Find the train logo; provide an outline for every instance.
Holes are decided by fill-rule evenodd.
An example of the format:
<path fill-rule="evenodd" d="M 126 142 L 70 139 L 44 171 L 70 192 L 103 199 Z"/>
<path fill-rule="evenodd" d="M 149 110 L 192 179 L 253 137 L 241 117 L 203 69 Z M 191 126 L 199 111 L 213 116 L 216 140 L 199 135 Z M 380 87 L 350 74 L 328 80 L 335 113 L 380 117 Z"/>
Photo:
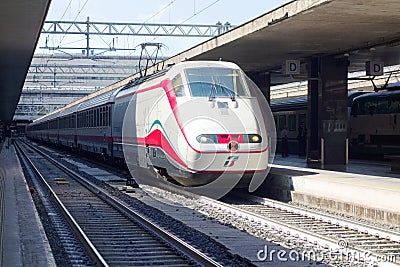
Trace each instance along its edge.
<path fill-rule="evenodd" d="M 240 158 L 237 156 L 229 156 L 225 162 L 224 165 L 224 167 L 230 167 L 234 166 L 235 162 Z"/>

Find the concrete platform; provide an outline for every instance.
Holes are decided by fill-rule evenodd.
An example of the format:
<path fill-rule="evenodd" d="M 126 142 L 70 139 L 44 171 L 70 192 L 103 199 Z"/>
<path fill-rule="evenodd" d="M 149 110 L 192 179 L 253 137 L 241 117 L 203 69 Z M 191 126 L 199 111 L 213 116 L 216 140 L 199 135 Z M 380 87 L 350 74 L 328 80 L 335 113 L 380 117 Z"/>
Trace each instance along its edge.
<path fill-rule="evenodd" d="M 311 206 L 321 208 L 372 221 L 395 226 L 400 226 L 400 174 L 391 172 L 390 169 L 390 163 L 356 160 L 350 161 L 348 166 L 325 166 L 325 168 L 336 169 L 337 171 L 323 169 L 309 168 L 307 166 L 305 158 L 300 158 L 296 156 L 291 156 L 284 158 L 277 156 L 272 167 L 271 172 L 268 179 L 258 193 L 265 193 L 270 197 L 285 201 L 292 201 Z"/>
<path fill-rule="evenodd" d="M 56 266 L 48 241 L 33 202 L 22 171 L 20 163 L 17 157 L 13 146 L 7 149 L 0 144 L 1 153 L 0 154 L 0 188 L 1 212 L 0 225 L 1 229 L 0 236 L 1 244 L 0 248 L 1 252 L 1 259 L 0 266 Z"/>

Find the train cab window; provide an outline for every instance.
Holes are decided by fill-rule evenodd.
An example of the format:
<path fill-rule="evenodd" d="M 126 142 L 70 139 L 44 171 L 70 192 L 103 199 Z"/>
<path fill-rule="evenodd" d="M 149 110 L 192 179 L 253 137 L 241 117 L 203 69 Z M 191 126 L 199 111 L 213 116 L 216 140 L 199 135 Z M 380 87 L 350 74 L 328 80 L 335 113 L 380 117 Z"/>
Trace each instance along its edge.
<path fill-rule="evenodd" d="M 286 115 L 279 115 L 279 129 L 280 131 L 283 130 L 284 127 L 286 127 Z"/>
<path fill-rule="evenodd" d="M 179 74 L 172 79 L 172 83 L 176 97 L 180 97 L 185 96 L 185 93 L 182 78 L 180 74 Z"/>
<path fill-rule="evenodd" d="M 241 78 L 241 72 L 238 70 L 227 68 L 214 68 L 190 68 L 185 70 L 191 94 L 191 96 L 196 97 L 223 97 L 232 98 L 238 96 L 242 96 L 251 97 L 250 93 L 244 84 Z"/>
<path fill-rule="evenodd" d="M 296 131 L 296 115 L 294 114 L 290 114 L 288 118 L 288 130 L 291 131 Z"/>

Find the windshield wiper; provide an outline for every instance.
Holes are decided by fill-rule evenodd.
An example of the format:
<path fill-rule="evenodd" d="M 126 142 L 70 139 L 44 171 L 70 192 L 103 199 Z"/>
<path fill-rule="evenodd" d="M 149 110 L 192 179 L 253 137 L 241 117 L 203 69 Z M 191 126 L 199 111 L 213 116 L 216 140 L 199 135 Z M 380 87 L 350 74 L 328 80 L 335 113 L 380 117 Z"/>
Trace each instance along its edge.
<path fill-rule="evenodd" d="M 214 79 L 212 79 L 212 84 L 210 90 L 209 101 L 213 101 L 211 100 L 215 99 L 215 95 L 217 91 L 216 85 Z"/>
<path fill-rule="evenodd" d="M 221 92 L 223 91 L 227 92 L 227 94 L 230 98 L 232 101 L 236 101 L 236 96 L 234 95 L 236 95 L 234 91 L 229 89 L 229 88 L 226 87 L 221 84 L 219 84 L 219 86 L 221 90 Z"/>
<path fill-rule="evenodd" d="M 231 97 L 230 97 L 232 101 L 236 101 L 236 99 L 235 92 L 229 89 L 227 89 Z"/>

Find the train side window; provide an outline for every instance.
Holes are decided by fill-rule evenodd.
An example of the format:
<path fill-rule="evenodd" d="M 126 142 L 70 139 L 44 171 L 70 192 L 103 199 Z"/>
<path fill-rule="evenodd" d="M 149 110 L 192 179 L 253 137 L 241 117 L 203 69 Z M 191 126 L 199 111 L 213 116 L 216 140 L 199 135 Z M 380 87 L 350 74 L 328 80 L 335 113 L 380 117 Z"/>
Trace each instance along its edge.
<path fill-rule="evenodd" d="M 306 114 L 299 114 L 298 118 L 298 122 L 299 126 L 302 125 L 305 127 L 307 126 L 306 119 Z"/>
<path fill-rule="evenodd" d="M 278 125 L 277 116 L 275 116 L 277 115 L 273 116 L 275 124 L 276 129 L 278 129 Z"/>
<path fill-rule="evenodd" d="M 107 107 L 104 107 L 104 126 L 107 126 L 107 119 L 108 121 L 107 115 L 108 117 L 107 111 Z"/>
<path fill-rule="evenodd" d="M 286 115 L 279 115 L 279 129 L 280 131 L 283 130 L 284 127 L 286 127 Z"/>
<path fill-rule="evenodd" d="M 106 122 L 105 120 L 106 126 L 110 126 L 109 125 L 110 117 L 109 119 L 110 115 L 110 114 L 109 110 L 110 112 L 108 105 L 106 108 Z"/>
<path fill-rule="evenodd" d="M 388 112 L 388 100 L 386 99 L 379 99 L 377 104 L 377 108 L 376 113 L 379 114 L 387 114 Z"/>
<path fill-rule="evenodd" d="M 75 114 L 74 114 L 72 115 L 71 116 L 71 128 L 75 128 Z"/>
<path fill-rule="evenodd" d="M 389 99 L 388 104 L 388 112 L 391 113 L 400 113 L 400 98 L 398 99 L 392 98 L 394 99 Z"/>
<path fill-rule="evenodd" d="M 107 122 L 107 126 L 110 126 L 111 124 L 111 107 L 107 107 L 108 113 L 107 120 L 108 118 Z"/>
<path fill-rule="evenodd" d="M 99 110 L 99 127 L 103 126 L 102 125 L 102 107 L 100 107 Z"/>
<path fill-rule="evenodd" d="M 96 125 L 94 126 L 99 127 L 100 126 L 99 121 L 99 108 L 96 108 Z"/>
<path fill-rule="evenodd" d="M 185 96 L 184 86 L 183 85 L 182 78 L 180 74 L 178 74 L 172 79 L 172 83 L 176 97 L 180 97 Z"/>
<path fill-rule="evenodd" d="M 289 129 L 287 130 L 292 131 L 296 131 L 296 115 L 294 114 L 290 114 L 288 118 Z"/>
<path fill-rule="evenodd" d="M 98 126 L 101 127 L 102 126 L 101 119 L 101 109 L 102 111 L 101 107 L 99 108 L 98 109 Z"/>
<path fill-rule="evenodd" d="M 107 116 L 106 107 L 104 107 L 103 110 L 103 125 L 106 126 L 107 126 Z"/>
<path fill-rule="evenodd" d="M 358 102 L 354 102 L 353 105 L 354 108 L 352 110 L 354 116 L 359 115 L 366 114 L 365 109 L 365 102 L 361 101 L 356 101 Z"/>
<path fill-rule="evenodd" d="M 377 109 L 376 107 L 377 106 L 371 103 L 369 103 L 368 106 L 368 111 L 370 115 L 371 115 L 375 114 Z"/>

